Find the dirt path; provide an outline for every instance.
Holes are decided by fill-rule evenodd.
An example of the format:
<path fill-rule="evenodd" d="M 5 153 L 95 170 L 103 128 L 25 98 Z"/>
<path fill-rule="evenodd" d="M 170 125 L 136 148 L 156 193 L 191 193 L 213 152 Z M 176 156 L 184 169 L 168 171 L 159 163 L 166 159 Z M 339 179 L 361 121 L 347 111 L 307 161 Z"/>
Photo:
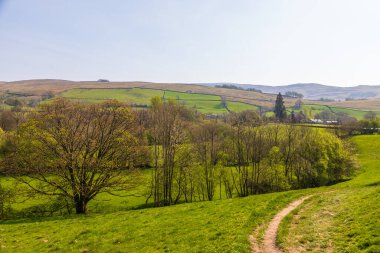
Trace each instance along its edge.
<path fill-rule="evenodd" d="M 283 218 L 296 208 L 311 196 L 306 196 L 295 201 L 291 203 L 285 208 L 280 211 L 271 221 L 268 226 L 267 230 L 265 232 L 264 239 L 262 245 L 259 245 L 255 235 L 250 236 L 251 245 L 252 253 L 282 253 L 282 251 L 277 247 L 276 243 L 276 239 L 279 225 Z"/>

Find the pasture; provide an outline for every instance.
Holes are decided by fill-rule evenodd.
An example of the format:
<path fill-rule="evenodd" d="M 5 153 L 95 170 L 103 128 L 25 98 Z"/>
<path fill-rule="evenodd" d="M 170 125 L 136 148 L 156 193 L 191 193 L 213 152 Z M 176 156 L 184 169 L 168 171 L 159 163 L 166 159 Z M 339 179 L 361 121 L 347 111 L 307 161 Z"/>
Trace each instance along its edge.
<path fill-rule="evenodd" d="M 139 205 L 144 198 L 124 198 L 107 195 L 99 196 L 89 209 L 96 211 L 84 216 L 61 216 L 42 218 L 32 218 L 4 221 L 0 225 L 0 245 L 3 252 L 53 252 L 57 251 L 72 252 L 102 252 L 106 251 L 119 252 L 127 251 L 132 252 L 250 252 L 248 237 L 258 226 L 265 230 L 265 225 L 272 216 L 291 201 L 301 196 L 310 194 L 315 195 L 299 209 L 299 213 L 295 213 L 283 223 L 279 239 L 283 248 L 302 248 L 306 252 L 324 252 L 326 249 L 340 251 L 349 249 L 349 252 L 379 252 L 379 211 L 380 171 L 378 165 L 380 157 L 378 153 L 380 136 L 357 136 L 352 141 L 357 145 L 361 169 L 353 180 L 328 187 L 259 195 L 242 198 L 191 203 L 167 207 L 127 210 Z M 112 203 L 113 207 L 99 212 L 104 202 Z M 138 189 L 130 195 L 142 195 L 143 189 Z"/>
<path fill-rule="evenodd" d="M 349 108 L 340 107 L 336 106 L 332 106 L 316 104 L 303 104 L 300 109 L 296 109 L 293 111 L 297 112 L 302 111 L 305 115 L 306 117 L 311 118 L 315 118 L 316 115 L 324 111 L 326 111 L 330 112 L 334 114 L 341 113 L 345 113 L 349 116 L 358 119 L 356 120 L 360 120 L 364 119 L 365 114 L 368 113 L 368 110 Z M 373 111 L 378 115 L 380 115 L 380 111 Z M 291 107 L 288 111 L 292 111 Z"/>
<path fill-rule="evenodd" d="M 200 112 L 208 114 L 220 114 L 227 113 L 228 110 L 236 112 L 247 110 L 258 110 L 257 106 L 240 102 L 226 101 L 226 109 L 222 104 L 221 96 L 216 95 L 202 94 L 182 92 L 162 90 L 139 88 L 132 88 L 130 89 L 74 89 L 63 92 L 60 96 L 73 100 L 84 101 L 92 103 L 114 99 L 131 104 L 148 106 L 152 97 L 160 97 L 164 99 L 171 99 L 176 100 L 188 107 L 193 108 Z"/>

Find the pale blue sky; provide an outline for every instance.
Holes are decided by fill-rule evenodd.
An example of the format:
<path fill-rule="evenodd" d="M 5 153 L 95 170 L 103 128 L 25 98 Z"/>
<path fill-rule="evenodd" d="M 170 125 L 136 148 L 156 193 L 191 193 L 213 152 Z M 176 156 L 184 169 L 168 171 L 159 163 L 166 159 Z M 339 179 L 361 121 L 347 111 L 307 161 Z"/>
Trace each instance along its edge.
<path fill-rule="evenodd" d="M 56 78 L 74 80 L 95 80 L 105 78 L 115 81 L 132 80 L 163 82 L 232 82 L 275 85 L 302 82 L 314 82 L 344 86 L 361 84 L 380 85 L 380 1 L 371 0 L 183 0 L 0 0 L 0 80 L 13 80 L 43 78 Z"/>

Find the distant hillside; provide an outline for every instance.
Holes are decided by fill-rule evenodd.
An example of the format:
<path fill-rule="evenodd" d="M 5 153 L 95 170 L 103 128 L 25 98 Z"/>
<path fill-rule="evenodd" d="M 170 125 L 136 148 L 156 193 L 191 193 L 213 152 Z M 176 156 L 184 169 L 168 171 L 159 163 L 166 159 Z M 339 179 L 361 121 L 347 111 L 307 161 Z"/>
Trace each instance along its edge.
<path fill-rule="evenodd" d="M 248 88 L 253 88 L 259 90 L 266 93 L 276 94 L 280 92 L 284 94 L 288 91 L 294 91 L 303 94 L 305 99 L 318 100 L 322 98 L 329 99 L 339 100 L 354 99 L 359 99 L 380 98 L 380 86 L 373 86 L 363 85 L 351 87 L 341 87 L 331 86 L 313 83 L 302 83 L 280 86 L 254 85 L 247 84 L 225 83 L 221 84 L 228 84 L 233 85 L 247 89 Z M 219 85 L 222 83 L 203 83 L 200 85 L 211 86 Z"/>
<path fill-rule="evenodd" d="M 151 89 L 175 91 L 193 93 L 212 95 L 217 95 L 222 97 L 229 101 L 235 101 L 262 107 L 266 108 L 270 108 L 275 104 L 276 95 L 259 93 L 259 92 L 240 90 L 234 90 L 223 88 L 217 88 L 204 86 L 195 84 L 175 83 L 163 83 L 141 82 L 113 82 L 81 81 L 81 82 L 61 80 L 28 80 L 12 82 L 7 82 L 0 85 L 0 92 L 26 93 L 32 95 L 42 95 L 51 92 L 54 94 L 58 94 L 72 89 L 81 88 L 95 89 L 93 88 L 111 89 L 150 88 Z M 293 106 L 297 99 L 287 99 L 285 102 L 287 106 Z"/>
<path fill-rule="evenodd" d="M 363 110 L 373 110 L 380 111 L 380 86 L 360 86 L 344 88 L 317 84 L 296 84 L 285 86 L 272 86 L 224 83 L 207 83 L 197 84 L 175 83 L 159 83 L 135 81 L 123 82 L 75 81 L 48 79 L 43 79 L 39 80 L 27 80 L 11 82 L 0 82 L 0 94 L 4 98 L 14 96 L 32 98 L 37 98 L 50 93 L 57 95 L 73 89 L 122 89 L 141 88 L 165 91 L 173 91 L 197 94 L 216 95 L 228 101 L 235 102 L 239 102 L 259 107 L 264 110 L 269 111 L 273 108 L 276 98 L 276 94 L 280 92 L 285 94 L 286 91 L 294 91 L 301 93 L 305 96 L 301 101 L 305 104 L 314 104 L 348 108 Z M 285 104 L 287 108 L 293 107 L 298 99 L 285 97 Z M 213 86 L 222 84 L 234 85 L 245 89 L 217 88 Z M 336 101 L 320 101 L 320 97 L 333 99 Z M 344 101 L 348 97 L 355 98 L 355 100 Z M 245 90 L 255 88 L 263 93 L 250 90 Z M 369 98 L 364 100 L 356 100 L 362 98 Z"/>

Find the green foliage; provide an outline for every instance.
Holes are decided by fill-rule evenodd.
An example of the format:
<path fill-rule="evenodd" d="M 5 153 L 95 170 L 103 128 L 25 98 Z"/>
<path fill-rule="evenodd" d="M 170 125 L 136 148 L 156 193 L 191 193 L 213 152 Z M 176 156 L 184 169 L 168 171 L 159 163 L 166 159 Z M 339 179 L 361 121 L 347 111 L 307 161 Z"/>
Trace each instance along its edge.
<path fill-rule="evenodd" d="M 7 98 L 4 102 L 4 104 L 14 107 L 22 106 L 23 104 L 23 102 L 17 98 L 13 97 L 9 97 L 11 98 Z"/>
<path fill-rule="evenodd" d="M 15 200 L 15 190 L 8 187 L 4 187 L 1 183 L 1 180 L 0 183 L 0 220 L 4 219 L 9 217 L 9 216 L 12 211 L 12 205 Z"/>
<path fill-rule="evenodd" d="M 378 210 L 380 210 L 380 171 L 378 167 L 379 160 L 380 136 L 355 136 L 352 141 L 357 145 L 359 153 L 359 159 L 362 167 L 358 176 L 352 180 L 328 188 L 324 191 L 319 192 L 309 199 L 304 206 L 296 210 L 282 222 L 280 229 L 280 240 L 282 247 L 290 251 L 299 251 L 302 249 L 308 252 L 380 252 L 380 216 Z"/>
<path fill-rule="evenodd" d="M 283 98 L 280 92 L 277 96 L 275 104 L 274 112 L 277 119 L 281 121 L 284 121 L 282 120 L 286 119 L 286 109 L 284 103 Z"/>

